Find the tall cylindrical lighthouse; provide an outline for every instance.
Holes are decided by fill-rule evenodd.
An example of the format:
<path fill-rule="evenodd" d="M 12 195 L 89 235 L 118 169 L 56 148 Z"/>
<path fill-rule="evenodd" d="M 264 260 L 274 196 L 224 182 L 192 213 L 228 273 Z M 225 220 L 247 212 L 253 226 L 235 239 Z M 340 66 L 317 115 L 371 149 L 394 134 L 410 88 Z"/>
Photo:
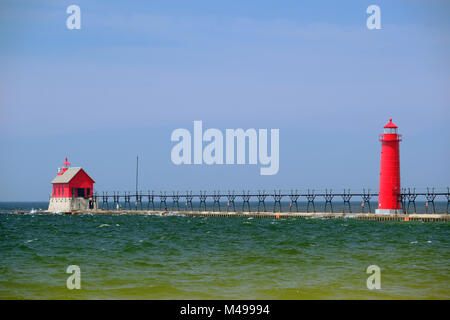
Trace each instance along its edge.
<path fill-rule="evenodd" d="M 399 143 L 402 139 L 402 136 L 397 132 L 398 128 L 390 119 L 388 124 L 384 125 L 384 133 L 379 136 L 379 141 L 382 142 L 381 155 L 380 176 L 379 193 L 378 208 L 375 213 L 401 213 L 401 199 L 400 192 L 401 194 L 400 179 L 400 162 Z"/>

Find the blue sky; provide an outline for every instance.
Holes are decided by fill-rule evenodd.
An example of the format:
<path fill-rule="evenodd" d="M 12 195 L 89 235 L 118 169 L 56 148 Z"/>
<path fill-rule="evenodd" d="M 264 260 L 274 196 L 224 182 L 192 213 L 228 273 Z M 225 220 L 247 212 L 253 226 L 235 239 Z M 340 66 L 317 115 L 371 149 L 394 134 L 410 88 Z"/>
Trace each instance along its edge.
<path fill-rule="evenodd" d="M 82 166 L 96 181 L 98 191 L 133 190 L 136 154 L 140 157 L 141 189 L 146 190 L 229 189 L 352 188 L 378 188 L 380 146 L 378 135 L 389 118 L 393 118 L 404 138 L 401 144 L 401 165 L 402 185 L 421 188 L 428 186 L 443 188 L 450 185 L 449 159 L 450 43 L 450 4 L 445 1 L 247 1 L 95 1 L 18 1 L 0 3 L 0 197 L 0 201 L 48 199 L 51 181 L 67 155 L 74 166 Z M 276 128 L 280 129 L 280 170 L 276 176 L 261 176 L 256 165 L 212 166 L 176 166 L 170 161 L 171 133 L 176 128 L 193 129 L 193 120 L 202 120 L 204 128 Z M 81 7 L 81 30 L 67 30 L 66 25 L 66 7 L 75 3 Z M 381 30 L 368 30 L 366 8 L 373 3 L 381 7 Z"/>

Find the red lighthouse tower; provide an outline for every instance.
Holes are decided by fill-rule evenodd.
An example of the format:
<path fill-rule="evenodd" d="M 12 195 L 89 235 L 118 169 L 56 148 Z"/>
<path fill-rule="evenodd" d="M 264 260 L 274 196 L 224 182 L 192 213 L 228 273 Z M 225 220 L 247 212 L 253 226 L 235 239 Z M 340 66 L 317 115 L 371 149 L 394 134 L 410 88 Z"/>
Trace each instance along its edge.
<path fill-rule="evenodd" d="M 389 119 L 389 123 L 384 126 L 384 133 L 379 136 L 379 139 L 382 143 L 380 173 L 379 196 L 378 210 L 377 208 L 376 213 L 401 213 L 401 202 L 400 194 L 401 190 L 400 183 L 400 165 L 399 142 L 402 141 L 402 136 L 397 132 L 398 128 L 392 121 L 392 119 Z"/>

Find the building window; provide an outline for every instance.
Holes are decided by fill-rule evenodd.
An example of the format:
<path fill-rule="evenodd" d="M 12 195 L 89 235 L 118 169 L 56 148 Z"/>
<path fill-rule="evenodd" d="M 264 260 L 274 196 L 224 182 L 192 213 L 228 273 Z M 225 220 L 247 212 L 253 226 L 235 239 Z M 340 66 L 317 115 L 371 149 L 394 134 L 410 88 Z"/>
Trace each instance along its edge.
<path fill-rule="evenodd" d="M 85 189 L 83 188 L 77 188 L 77 197 L 85 197 Z"/>

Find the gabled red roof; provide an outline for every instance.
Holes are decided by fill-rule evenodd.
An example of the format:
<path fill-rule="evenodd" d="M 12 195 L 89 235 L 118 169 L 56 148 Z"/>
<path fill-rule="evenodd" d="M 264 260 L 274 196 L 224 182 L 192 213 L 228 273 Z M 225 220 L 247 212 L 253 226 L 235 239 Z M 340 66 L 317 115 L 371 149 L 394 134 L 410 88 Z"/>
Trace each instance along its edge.
<path fill-rule="evenodd" d="M 76 176 L 82 172 L 83 172 L 88 179 L 93 183 L 95 183 L 95 181 L 81 168 L 69 167 L 62 175 L 58 175 L 52 180 L 51 184 L 58 183 L 68 183 Z"/>
<path fill-rule="evenodd" d="M 390 118 L 389 121 L 390 122 L 383 127 L 386 128 L 398 128 L 398 126 L 397 126 L 392 122 L 392 118 Z"/>

